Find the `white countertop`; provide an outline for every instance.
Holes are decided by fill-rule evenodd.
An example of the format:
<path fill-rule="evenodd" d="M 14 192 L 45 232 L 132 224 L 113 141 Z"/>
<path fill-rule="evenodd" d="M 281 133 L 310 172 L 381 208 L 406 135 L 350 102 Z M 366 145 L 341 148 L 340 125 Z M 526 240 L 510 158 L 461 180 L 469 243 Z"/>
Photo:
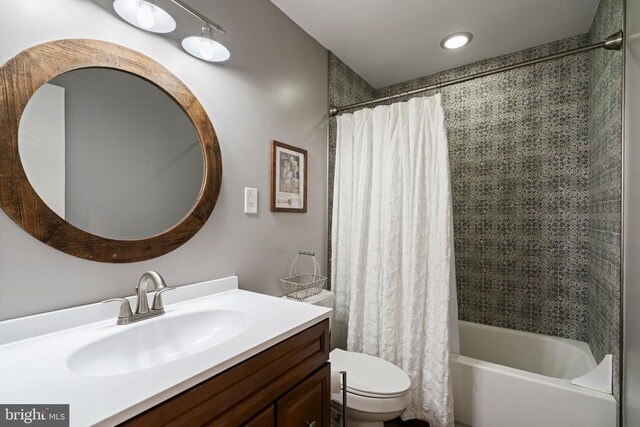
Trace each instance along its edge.
<path fill-rule="evenodd" d="M 70 404 L 70 426 L 113 425 L 124 421 L 221 372 L 329 317 L 331 313 L 330 309 L 237 289 L 237 276 L 218 280 L 180 287 L 163 295 L 167 314 L 130 325 L 115 325 L 118 304 L 94 304 L 32 316 L 0 322 L 0 403 L 5 404 Z M 189 312 L 214 308 L 228 309 L 233 308 L 251 312 L 258 320 L 245 331 L 219 345 L 168 363 L 130 373 L 110 376 L 83 376 L 69 369 L 67 360 L 77 350 L 90 343 L 136 325 L 157 321 Z"/>

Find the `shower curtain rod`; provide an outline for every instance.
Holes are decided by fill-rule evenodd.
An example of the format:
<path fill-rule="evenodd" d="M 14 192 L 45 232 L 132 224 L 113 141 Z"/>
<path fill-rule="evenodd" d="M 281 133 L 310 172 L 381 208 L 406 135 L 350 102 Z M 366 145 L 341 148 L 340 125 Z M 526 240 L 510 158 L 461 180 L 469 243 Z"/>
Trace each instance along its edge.
<path fill-rule="evenodd" d="M 419 94 L 424 92 L 457 84 L 483 77 L 528 66 L 551 60 L 562 58 L 566 56 L 602 48 L 609 50 L 620 50 L 623 43 L 623 32 L 619 31 L 611 35 L 601 42 L 562 52 L 548 55 L 538 58 L 486 71 L 473 74 L 468 76 L 457 78 L 397 94 L 371 100 L 338 107 L 330 107 L 329 112 L 331 117 L 345 111 L 378 103 L 393 100 L 407 96 Z"/>

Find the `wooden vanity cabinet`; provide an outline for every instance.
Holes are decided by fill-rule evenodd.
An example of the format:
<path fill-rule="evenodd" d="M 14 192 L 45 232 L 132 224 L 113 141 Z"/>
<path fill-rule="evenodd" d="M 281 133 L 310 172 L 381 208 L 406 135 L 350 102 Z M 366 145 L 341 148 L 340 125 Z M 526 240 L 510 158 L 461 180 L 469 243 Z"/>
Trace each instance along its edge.
<path fill-rule="evenodd" d="M 122 426 L 219 426 L 282 427 L 299 426 L 330 427 L 330 366 L 328 362 L 329 352 L 329 321 L 325 320 L 191 388 L 123 423 Z"/>

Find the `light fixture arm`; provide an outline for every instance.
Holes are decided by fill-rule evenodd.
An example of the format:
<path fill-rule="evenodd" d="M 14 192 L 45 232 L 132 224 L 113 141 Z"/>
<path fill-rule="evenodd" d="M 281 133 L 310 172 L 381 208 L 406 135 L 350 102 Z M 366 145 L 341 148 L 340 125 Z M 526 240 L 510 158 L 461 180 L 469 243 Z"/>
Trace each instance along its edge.
<path fill-rule="evenodd" d="M 187 4 L 180 0 L 170 0 L 175 4 L 194 16 L 204 22 L 212 29 L 213 29 L 223 34 L 227 32 L 218 24 L 214 22 Z"/>
<path fill-rule="evenodd" d="M 206 37 L 213 40 L 213 27 L 206 23 L 202 26 L 201 31 L 201 35 L 202 37 Z"/>

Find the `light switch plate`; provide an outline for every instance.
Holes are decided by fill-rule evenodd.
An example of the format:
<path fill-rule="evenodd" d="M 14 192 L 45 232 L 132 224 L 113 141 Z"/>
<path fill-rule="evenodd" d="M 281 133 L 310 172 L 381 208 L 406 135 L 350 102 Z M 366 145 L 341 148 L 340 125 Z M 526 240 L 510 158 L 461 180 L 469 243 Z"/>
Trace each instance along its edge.
<path fill-rule="evenodd" d="M 254 188 L 245 188 L 245 192 L 244 213 L 258 213 L 258 190 Z"/>

